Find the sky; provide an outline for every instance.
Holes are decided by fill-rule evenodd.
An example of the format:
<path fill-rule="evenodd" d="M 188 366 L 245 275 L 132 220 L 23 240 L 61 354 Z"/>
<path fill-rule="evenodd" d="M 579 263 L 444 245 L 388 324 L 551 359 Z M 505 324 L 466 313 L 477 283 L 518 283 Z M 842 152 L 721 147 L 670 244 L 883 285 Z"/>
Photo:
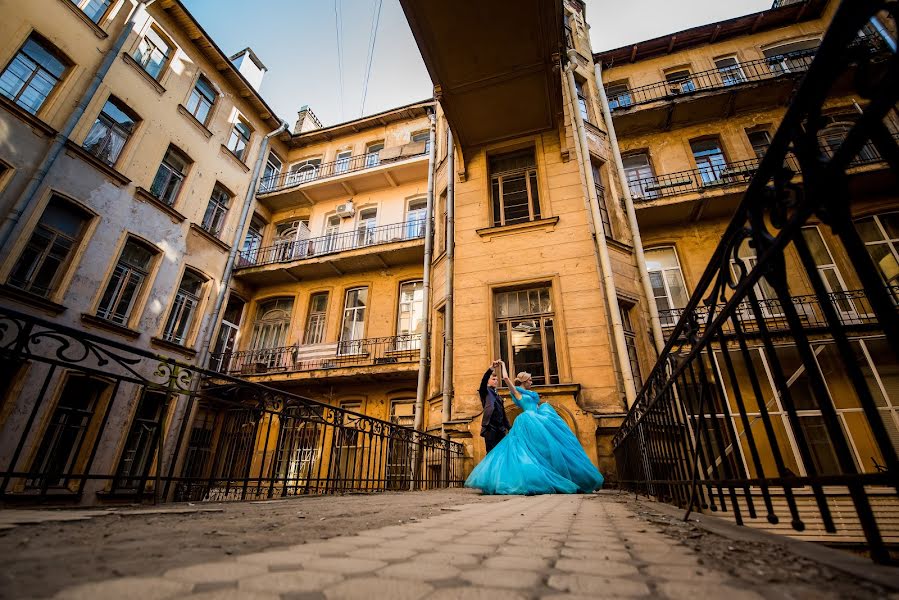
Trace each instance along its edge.
<path fill-rule="evenodd" d="M 371 27 L 378 0 L 182 0 L 185 5 L 225 53 L 232 54 L 249 45 L 269 69 L 261 88 L 262 95 L 279 116 L 293 125 L 298 109 L 307 104 L 325 125 L 331 125 L 431 97 L 432 85 L 404 16 L 398 0 L 381 0 L 381 8 L 364 108 L 362 104 L 364 74 L 370 45 Z M 614 48 L 691 27 L 769 8 L 773 0 L 585 0 L 594 51 Z M 335 5 L 340 14 L 341 57 L 339 61 Z"/>

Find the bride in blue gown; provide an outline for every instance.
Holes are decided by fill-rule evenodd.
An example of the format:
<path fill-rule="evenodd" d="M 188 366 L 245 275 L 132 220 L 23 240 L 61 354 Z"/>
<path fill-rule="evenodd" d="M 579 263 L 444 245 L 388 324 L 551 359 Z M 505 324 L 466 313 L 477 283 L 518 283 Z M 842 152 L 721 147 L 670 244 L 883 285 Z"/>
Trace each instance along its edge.
<path fill-rule="evenodd" d="M 532 385 L 531 375 L 523 372 L 517 375 L 514 386 L 509 379 L 503 363 L 503 376 L 515 403 L 524 411 L 517 416 L 509 432 L 473 470 L 465 483 L 466 487 L 481 489 L 485 494 L 522 495 L 561 493 L 586 493 L 595 491 L 603 486 L 604 478 L 590 460 L 579 442 L 566 423 L 548 403 L 540 403 L 539 395 L 530 389 Z"/>

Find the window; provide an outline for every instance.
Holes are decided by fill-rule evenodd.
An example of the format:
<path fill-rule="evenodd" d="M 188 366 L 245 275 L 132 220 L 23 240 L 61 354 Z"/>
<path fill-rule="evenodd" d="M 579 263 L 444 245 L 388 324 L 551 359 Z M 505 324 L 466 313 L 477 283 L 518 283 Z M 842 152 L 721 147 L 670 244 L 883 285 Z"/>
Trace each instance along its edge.
<path fill-rule="evenodd" d="M 633 100 L 627 82 L 615 82 L 611 83 L 606 86 L 606 93 L 609 105 L 611 110 L 628 107 L 633 103 Z"/>
<path fill-rule="evenodd" d="M 439 195 L 437 206 L 437 215 L 440 215 L 439 226 L 436 231 L 437 243 L 437 247 L 442 251 L 447 251 L 448 232 L 449 224 L 448 222 L 447 207 L 448 198 L 446 189 Z M 422 231 L 423 236 L 424 231 Z"/>
<path fill-rule="evenodd" d="M 500 355 L 509 367 L 511 375 L 525 370 L 531 374 L 536 385 L 556 384 L 560 382 L 558 370 L 554 330 L 554 318 L 551 288 L 547 286 L 511 291 L 496 292 L 495 297 L 495 317 Z"/>
<path fill-rule="evenodd" d="M 696 87 L 692 75 L 688 69 L 678 69 L 673 71 L 666 73 L 665 78 L 669 85 L 669 90 L 671 94 L 689 93 L 695 91 Z"/>
<path fill-rule="evenodd" d="M 367 145 L 365 155 L 366 155 L 365 162 L 365 167 L 372 167 L 380 164 L 380 151 L 384 149 L 384 142 L 377 142 Z"/>
<path fill-rule="evenodd" d="M 366 310 L 368 291 L 367 287 L 351 288 L 346 291 L 345 302 L 343 313 L 340 339 L 338 347 L 338 354 L 357 354 L 362 352 L 362 345 L 360 341 L 364 339 Z"/>
<path fill-rule="evenodd" d="M 132 54 L 132 58 L 152 77 L 158 80 L 169 59 L 172 52 L 172 47 L 154 27 L 150 27 Z"/>
<path fill-rule="evenodd" d="M 120 156 L 121 152 L 134 130 L 139 119 L 127 106 L 115 97 L 110 97 L 94 123 L 85 140 L 83 146 L 87 151 L 110 166 L 114 165 Z"/>
<path fill-rule="evenodd" d="M 619 300 L 619 305 L 624 333 L 628 357 L 632 375 L 638 392 L 643 382 L 639 361 L 636 342 L 636 333 L 633 326 L 631 315 L 635 308 L 634 306 L 624 303 Z"/>
<path fill-rule="evenodd" d="M 321 158 L 309 158 L 295 164 L 290 167 L 287 181 L 289 185 L 294 185 L 313 180 L 317 177 L 319 168 L 321 164 Z"/>
<path fill-rule="evenodd" d="M 274 349 L 285 346 L 290 325 L 294 302 L 294 298 L 274 298 L 258 304 L 251 342 L 251 349 L 255 351 Z M 262 362 L 264 361 L 264 355 L 262 361 L 258 355 L 255 360 Z"/>
<path fill-rule="evenodd" d="M 855 225 L 867 248 L 869 254 L 876 265 L 887 285 L 894 286 L 899 282 L 899 213 L 891 212 L 856 220 Z"/>
<path fill-rule="evenodd" d="M 645 261 L 662 326 L 672 326 L 676 324 L 680 316 L 680 310 L 685 307 L 689 299 L 677 255 L 673 247 L 665 247 L 645 250 Z"/>
<path fill-rule="evenodd" d="M 412 281 L 401 284 L 398 307 L 397 326 L 396 332 L 398 337 L 396 344 L 396 350 L 411 350 L 420 348 L 421 340 L 420 335 L 423 331 L 424 319 L 424 289 L 422 281 Z"/>
<path fill-rule="evenodd" d="M 782 316 L 783 312 L 775 290 L 768 282 L 764 276 L 753 288 L 760 305 L 763 314 L 766 318 L 778 316 Z M 738 256 L 742 261 L 747 271 L 751 270 L 757 265 L 758 261 L 755 248 L 751 244 L 750 239 L 745 239 L 741 244 L 738 250 Z M 733 260 L 732 267 L 736 280 L 739 272 L 741 269 Z"/>
<path fill-rule="evenodd" d="M 133 238 L 129 238 L 126 242 L 104 292 L 97 310 L 96 316 L 124 326 L 129 322 L 134 307 L 141 295 L 153 261 L 156 254 L 154 249 Z"/>
<path fill-rule="evenodd" d="M 357 226 L 357 246 L 363 246 L 377 243 L 376 235 L 377 217 L 377 208 L 367 208 L 359 211 Z"/>
<path fill-rule="evenodd" d="M 222 372 L 227 371 L 231 357 L 235 349 L 245 303 L 232 293 L 229 297 L 222 319 L 217 338 L 214 345 L 210 368 Z"/>
<path fill-rule="evenodd" d="M 82 10 L 89 19 L 95 23 L 99 24 L 111 4 L 111 0 L 71 0 L 72 3 Z"/>
<path fill-rule="evenodd" d="M 341 243 L 340 231 L 341 218 L 335 215 L 332 215 L 326 218 L 324 229 L 324 252 L 333 252 L 339 250 Z"/>
<path fill-rule="evenodd" d="M 424 236 L 425 226 L 425 220 L 427 216 L 427 199 L 417 199 L 409 202 L 406 215 L 405 239 L 416 239 Z M 444 201 L 445 203 L 445 196 L 443 196 Z"/>
<path fill-rule="evenodd" d="M 8 283 L 13 286 L 40 296 L 49 297 L 56 289 L 85 231 L 91 215 L 73 204 L 57 196 L 52 196 L 44 212 L 10 274 Z"/>
<path fill-rule="evenodd" d="M 808 68 L 820 43 L 819 39 L 812 39 L 781 44 L 763 50 L 769 70 L 776 75 L 794 72 L 803 72 Z"/>
<path fill-rule="evenodd" d="M 648 154 L 644 152 L 622 157 L 629 189 L 633 199 L 650 199 L 658 196 L 655 179 Z"/>
<path fill-rule="evenodd" d="M 27 479 L 26 487 L 31 488 L 64 487 L 78 471 L 80 460 L 90 453 L 85 444 L 91 423 L 109 388 L 109 384 L 105 381 L 78 374 L 71 374 L 66 379 L 51 418 L 44 433 L 41 443 L 29 470 L 37 476 Z"/>
<path fill-rule="evenodd" d="M 246 234 L 241 252 L 242 259 L 249 264 L 255 264 L 258 257 L 259 248 L 261 248 L 265 223 L 258 215 L 254 215 L 252 218 Z"/>
<path fill-rule="evenodd" d="M 213 235 L 217 236 L 221 233 L 232 195 L 219 184 L 215 184 L 214 188 L 205 212 L 201 226 L 205 230 Z"/>
<path fill-rule="evenodd" d="M 244 160 L 248 148 L 252 130 L 248 124 L 240 118 L 234 124 L 227 146 L 227 147 L 239 160 Z"/>
<path fill-rule="evenodd" d="M 208 120 L 209 114 L 211 109 L 215 103 L 217 97 L 217 93 L 210 82 L 205 77 L 201 76 L 197 81 L 192 90 L 186 106 L 187 111 L 192 115 L 200 122 L 206 125 Z"/>
<path fill-rule="evenodd" d="M 802 228 L 802 234 L 815 262 L 819 274 L 829 294 L 834 306 L 843 318 L 853 319 L 858 316 L 853 301 L 847 297 L 845 284 L 828 247 L 817 226 L 807 226 Z"/>
<path fill-rule="evenodd" d="M 607 238 L 614 239 L 609 212 L 607 207 L 604 188 L 601 176 L 600 165 L 595 162 L 591 161 L 591 166 L 594 179 L 595 189 L 597 196 L 598 205 L 604 234 Z"/>
<path fill-rule="evenodd" d="M 718 70 L 723 86 L 731 86 L 747 81 L 737 58 L 732 56 L 715 59 L 715 65 Z"/>
<path fill-rule="evenodd" d="M 150 193 L 167 205 L 172 206 L 175 202 L 184 180 L 190 161 L 187 157 L 176 148 L 170 145 L 156 174 L 150 188 Z"/>
<path fill-rule="evenodd" d="M 591 122 L 586 95 L 584 88 L 584 82 L 576 79 L 575 82 L 576 87 L 578 104 L 581 116 L 584 122 Z"/>
<path fill-rule="evenodd" d="M 327 307 L 329 296 L 329 292 L 319 292 L 311 295 L 309 305 L 309 312 L 307 318 L 306 327 L 303 344 L 320 344 L 324 339 L 327 315 Z"/>
<path fill-rule="evenodd" d="M 698 167 L 703 185 L 712 185 L 720 183 L 722 175 L 727 167 L 726 159 L 721 148 L 720 143 L 717 139 L 709 139 L 705 140 L 692 141 L 690 144 L 697 167 Z"/>
<path fill-rule="evenodd" d="M 185 270 L 184 274 L 175 296 L 174 302 L 163 332 L 163 340 L 182 345 L 186 345 L 200 303 L 203 287 L 206 279 L 194 271 Z"/>
<path fill-rule="evenodd" d="M 819 146 L 823 154 L 828 157 L 833 157 L 857 121 L 859 116 L 858 111 L 852 111 L 828 115 L 824 117 L 824 127 L 818 132 Z M 867 142 L 853 160 L 853 164 L 861 164 L 875 162 L 880 159 L 880 155 L 873 143 Z"/>
<path fill-rule="evenodd" d="M 762 160 L 767 152 L 771 142 L 771 136 L 767 130 L 760 131 L 748 132 L 746 133 L 755 154 L 758 159 Z"/>
<path fill-rule="evenodd" d="M 146 482 L 156 457 L 158 438 L 167 404 L 167 393 L 145 389 L 139 401 L 116 473 L 114 488 L 141 491 Z"/>
<path fill-rule="evenodd" d="M 278 183 L 278 179 L 282 173 L 283 165 L 282 161 L 273 153 L 270 153 L 259 186 L 259 191 L 264 192 L 272 190 Z"/>
<path fill-rule="evenodd" d="M 410 141 L 413 143 L 424 142 L 425 146 L 424 153 L 428 153 L 430 149 L 430 130 L 424 130 L 418 132 L 412 133 Z"/>
<path fill-rule="evenodd" d="M 32 34 L 5 69 L 0 77 L 0 92 L 5 96 L 30 113 L 36 114 L 59 82 L 70 64 L 68 60 L 48 42 L 36 34 Z"/>
<path fill-rule="evenodd" d="M 352 152 L 351 150 L 344 150 L 336 153 L 336 159 L 334 169 L 334 173 L 339 174 L 344 173 L 348 171 L 350 167 Z"/>
<path fill-rule="evenodd" d="M 528 149 L 523 151 L 497 155 L 489 158 L 493 212 L 493 226 L 499 226 L 525 222 L 539 219 L 541 215 L 537 182 L 537 173 L 534 149 Z"/>

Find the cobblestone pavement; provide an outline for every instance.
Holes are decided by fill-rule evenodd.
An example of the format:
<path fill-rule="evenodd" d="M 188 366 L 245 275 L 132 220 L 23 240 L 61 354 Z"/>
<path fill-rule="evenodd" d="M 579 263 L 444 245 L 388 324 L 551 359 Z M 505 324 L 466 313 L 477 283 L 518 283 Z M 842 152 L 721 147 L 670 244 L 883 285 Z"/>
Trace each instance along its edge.
<path fill-rule="evenodd" d="M 228 559 L 169 569 L 161 575 L 118 578 L 67 587 L 55 596 L 62 599 L 135 598 L 218 598 L 330 600 L 366 598 L 494 600 L 531 599 L 635 598 L 648 597 L 675 600 L 753 600 L 757 599 L 880 598 L 889 596 L 888 590 L 819 568 L 814 579 L 779 580 L 740 573 L 740 565 L 709 558 L 670 528 L 665 518 L 619 494 L 603 493 L 597 495 L 514 497 L 501 502 L 477 500 L 425 519 L 291 546 L 281 546 Z M 775 561 L 792 560 L 789 556 L 777 555 Z M 716 540 L 704 540 L 710 547 Z"/>

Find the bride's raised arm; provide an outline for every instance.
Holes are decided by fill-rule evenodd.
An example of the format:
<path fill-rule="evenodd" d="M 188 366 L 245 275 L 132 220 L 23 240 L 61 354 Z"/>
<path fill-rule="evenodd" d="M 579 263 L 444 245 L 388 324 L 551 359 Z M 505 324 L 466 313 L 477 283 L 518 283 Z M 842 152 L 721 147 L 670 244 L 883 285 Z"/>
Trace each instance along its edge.
<path fill-rule="evenodd" d="M 521 399 L 521 395 L 516 388 L 513 381 L 510 380 L 506 367 L 505 363 L 501 361 L 503 380 L 507 385 L 514 400 L 518 403 Z"/>

